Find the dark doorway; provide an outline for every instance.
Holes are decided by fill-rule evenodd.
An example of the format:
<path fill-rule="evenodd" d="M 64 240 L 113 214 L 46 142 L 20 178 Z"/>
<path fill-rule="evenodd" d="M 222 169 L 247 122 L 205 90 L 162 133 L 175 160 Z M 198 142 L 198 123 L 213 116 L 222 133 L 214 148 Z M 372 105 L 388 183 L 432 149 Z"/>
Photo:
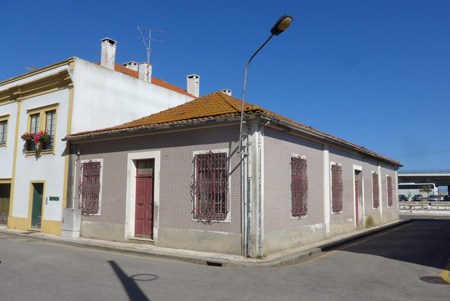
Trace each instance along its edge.
<path fill-rule="evenodd" d="M 9 184 L 0 184 L 0 224 L 7 224 L 8 220 L 9 211 L 10 205 L 10 191 L 11 185 Z"/>
<path fill-rule="evenodd" d="M 33 191 L 32 208 L 31 225 L 31 229 L 41 229 L 42 215 L 42 210 L 43 192 L 43 188 L 44 184 L 42 183 L 33 183 L 32 186 Z"/>

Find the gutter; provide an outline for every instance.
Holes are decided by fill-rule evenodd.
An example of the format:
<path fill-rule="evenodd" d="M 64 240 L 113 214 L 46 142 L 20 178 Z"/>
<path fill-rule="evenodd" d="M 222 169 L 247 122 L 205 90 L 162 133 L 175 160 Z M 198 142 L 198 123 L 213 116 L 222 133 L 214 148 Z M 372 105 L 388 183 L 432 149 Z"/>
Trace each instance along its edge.
<path fill-rule="evenodd" d="M 187 130 L 205 127 L 217 126 L 229 123 L 239 122 L 239 115 L 226 115 L 224 116 L 215 116 L 203 117 L 187 120 L 183 120 L 159 124 L 146 125 L 132 128 L 111 128 L 100 131 L 87 132 L 86 134 L 81 133 L 77 135 L 66 136 L 63 140 L 69 142 L 88 141 L 108 139 L 119 139 L 125 136 L 130 137 L 148 134 L 165 130 L 173 131 L 174 130 Z M 247 121 L 259 119 L 265 122 L 270 121 L 269 127 L 282 128 L 285 132 L 303 134 L 304 138 L 311 140 L 311 137 L 316 138 L 316 142 L 323 144 L 327 143 L 344 151 L 352 150 L 358 155 L 368 156 L 395 166 L 399 168 L 404 166 L 398 162 L 356 145 L 334 137 L 305 126 L 301 126 L 285 120 L 259 112 L 253 113 L 252 112 L 244 116 Z"/>

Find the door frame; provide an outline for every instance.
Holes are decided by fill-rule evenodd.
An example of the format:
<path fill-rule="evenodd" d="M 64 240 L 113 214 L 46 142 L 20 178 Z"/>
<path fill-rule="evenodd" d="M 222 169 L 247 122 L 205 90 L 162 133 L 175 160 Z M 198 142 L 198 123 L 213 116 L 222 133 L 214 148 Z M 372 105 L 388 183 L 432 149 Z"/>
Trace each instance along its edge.
<path fill-rule="evenodd" d="M 139 166 L 139 162 L 152 162 L 153 164 L 152 173 L 142 174 L 136 173 L 135 178 L 136 176 L 136 184 L 139 179 L 144 179 L 145 185 L 148 189 L 148 184 L 151 184 L 150 193 L 146 193 L 146 198 L 144 202 L 144 207 L 147 207 L 149 204 L 149 200 L 147 197 L 149 197 L 151 201 L 151 218 L 149 223 L 149 214 L 145 213 L 144 218 L 143 232 L 142 237 L 149 239 L 153 239 L 153 231 L 154 205 L 153 201 L 154 197 L 154 159 L 146 159 L 142 160 L 137 160 L 135 161 L 137 168 L 137 172 Z M 135 200 L 135 211 L 137 207 L 137 197 Z M 145 233 L 147 229 L 150 235 L 146 236 Z M 135 234 L 134 232 L 135 237 L 138 235 L 135 227 Z M 147 208 L 145 208 L 144 211 L 147 212 Z M 137 189 L 136 194 L 137 195 Z M 136 218 L 135 221 L 136 224 Z"/>
<path fill-rule="evenodd" d="M 45 204 L 46 197 L 45 199 L 46 192 L 45 194 L 46 187 L 46 183 L 45 179 L 40 181 L 30 181 L 29 190 L 29 197 L 28 218 L 28 229 L 31 229 L 32 225 L 32 219 L 33 199 L 33 191 L 34 187 L 33 184 L 41 184 L 43 185 L 42 196 L 41 219 L 41 229 L 44 220 Z"/>
<path fill-rule="evenodd" d="M 158 240 L 159 218 L 160 190 L 160 175 L 161 151 L 147 151 L 143 152 L 129 153 L 127 157 L 127 178 L 126 201 L 126 212 L 125 235 L 125 239 L 134 238 L 135 236 L 135 216 L 136 194 L 136 171 L 137 173 L 136 162 L 140 160 L 154 159 L 154 179 L 153 202 L 153 240 L 156 244 Z"/>
<path fill-rule="evenodd" d="M 7 212 L 6 219 L 7 225 L 8 223 L 9 216 L 13 215 L 12 214 L 11 207 L 12 187 L 11 183 L 10 181 L 6 181 L 6 182 L 0 179 L 0 185 L 10 186 L 9 187 L 9 197 L 6 206 L 6 214 Z M 1 199 L 0 202 L 0 215 L 2 210 L 1 205 L 2 207 Z"/>

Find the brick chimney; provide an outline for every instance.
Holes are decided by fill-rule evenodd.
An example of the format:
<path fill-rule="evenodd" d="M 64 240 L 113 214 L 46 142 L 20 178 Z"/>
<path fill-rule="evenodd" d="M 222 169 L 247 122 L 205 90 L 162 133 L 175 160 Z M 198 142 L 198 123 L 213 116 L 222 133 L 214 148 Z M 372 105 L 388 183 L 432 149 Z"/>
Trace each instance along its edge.
<path fill-rule="evenodd" d="M 187 76 L 187 93 L 194 95 L 195 97 L 199 97 L 199 86 L 200 76 L 193 74 Z"/>
<path fill-rule="evenodd" d="M 152 74 L 152 65 L 145 62 L 141 62 L 143 63 L 139 63 L 139 79 L 143 80 L 147 82 L 151 82 Z"/>
<path fill-rule="evenodd" d="M 105 67 L 109 69 L 114 70 L 115 68 L 115 62 L 116 46 L 117 42 L 109 38 L 105 38 L 101 40 L 101 66 Z"/>

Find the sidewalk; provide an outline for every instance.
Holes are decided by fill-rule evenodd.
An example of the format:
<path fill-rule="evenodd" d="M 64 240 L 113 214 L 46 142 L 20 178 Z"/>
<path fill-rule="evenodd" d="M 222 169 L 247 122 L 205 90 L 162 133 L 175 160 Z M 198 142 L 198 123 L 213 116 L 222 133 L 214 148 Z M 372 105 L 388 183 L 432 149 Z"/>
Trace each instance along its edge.
<path fill-rule="evenodd" d="M 116 242 L 85 238 L 84 237 L 74 238 L 69 238 L 55 235 L 32 231 L 26 231 L 7 229 L 6 225 L 0 225 L 0 233 L 24 237 L 35 240 L 39 240 L 57 244 L 68 245 L 83 248 L 87 248 L 111 252 L 131 254 L 135 256 L 143 256 L 190 263 L 204 265 L 223 267 L 256 268 L 283 266 L 291 265 L 303 261 L 328 249 L 334 248 L 347 243 L 397 226 L 409 222 L 408 220 L 399 220 L 382 226 L 374 227 L 367 229 L 362 229 L 355 232 L 334 237 L 333 238 L 310 244 L 273 253 L 261 259 L 255 259 L 245 258 L 241 256 L 176 249 L 165 248 L 147 244 L 124 242 Z"/>

